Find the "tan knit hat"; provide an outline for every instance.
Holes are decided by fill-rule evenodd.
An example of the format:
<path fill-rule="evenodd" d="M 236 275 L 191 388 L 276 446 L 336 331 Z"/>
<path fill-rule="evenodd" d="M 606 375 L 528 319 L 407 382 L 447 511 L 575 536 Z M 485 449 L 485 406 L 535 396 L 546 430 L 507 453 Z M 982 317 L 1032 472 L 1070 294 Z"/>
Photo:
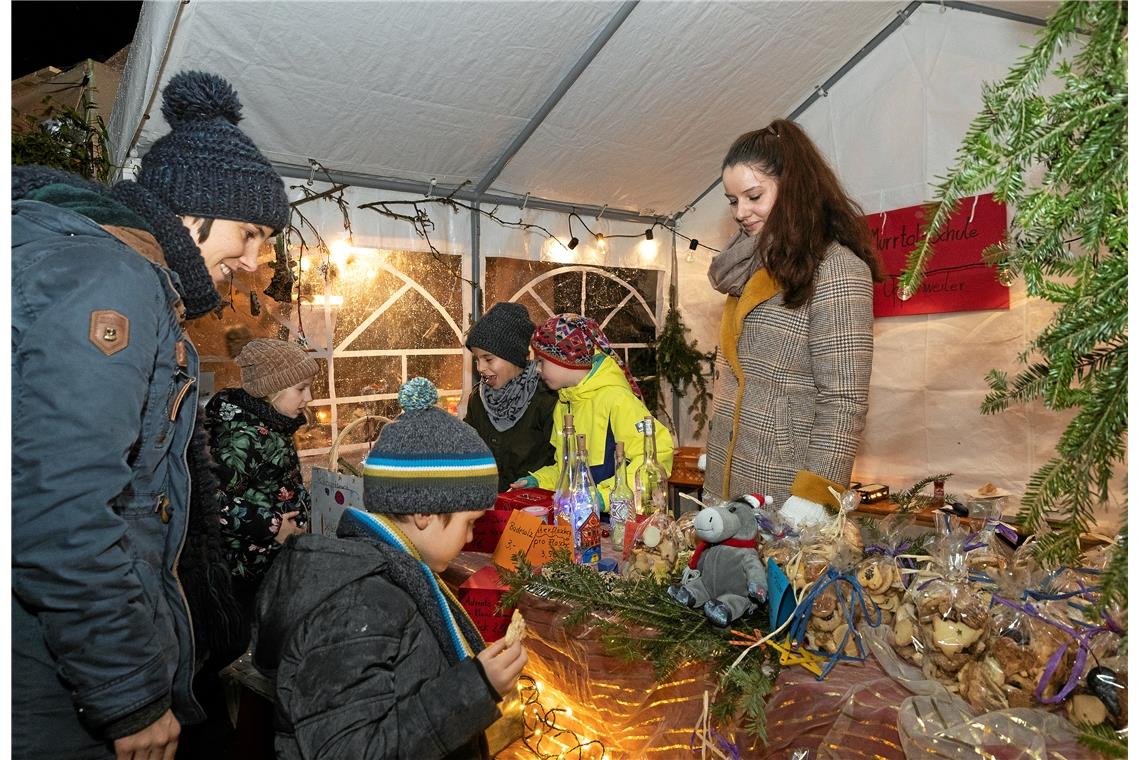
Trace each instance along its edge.
<path fill-rule="evenodd" d="M 242 388 L 252 396 L 262 398 L 314 377 L 321 370 L 318 362 L 298 344 L 274 339 L 254 339 L 245 345 L 235 359 L 241 371 Z"/>

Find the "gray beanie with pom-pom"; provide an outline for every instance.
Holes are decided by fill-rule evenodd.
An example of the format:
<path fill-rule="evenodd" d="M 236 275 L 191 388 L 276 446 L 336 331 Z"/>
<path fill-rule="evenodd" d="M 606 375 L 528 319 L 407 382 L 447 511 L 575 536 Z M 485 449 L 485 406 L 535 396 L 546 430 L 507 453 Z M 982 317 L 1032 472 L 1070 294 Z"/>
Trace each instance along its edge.
<path fill-rule="evenodd" d="M 405 382 L 397 396 L 404 412 L 383 427 L 364 463 L 364 504 L 368 512 L 387 514 L 444 513 L 486 509 L 493 506 L 497 496 L 498 474 L 494 457 L 475 429 L 436 405 L 439 397 L 435 387 L 427 378 L 417 377 Z"/>
<path fill-rule="evenodd" d="M 245 133 L 236 126 L 241 118 L 241 104 L 233 87 L 223 77 L 200 71 L 186 71 L 173 76 L 164 89 L 162 112 L 171 128 L 168 134 L 158 139 L 143 157 L 138 182 L 159 196 L 176 215 L 250 222 L 280 231 L 288 224 L 289 208 L 282 179 Z"/>

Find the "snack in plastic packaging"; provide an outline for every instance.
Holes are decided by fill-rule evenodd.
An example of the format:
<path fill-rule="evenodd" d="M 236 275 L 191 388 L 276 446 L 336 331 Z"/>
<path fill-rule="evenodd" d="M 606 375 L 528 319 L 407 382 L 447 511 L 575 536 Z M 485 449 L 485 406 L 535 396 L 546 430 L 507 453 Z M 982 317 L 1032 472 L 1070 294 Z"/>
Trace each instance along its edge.
<path fill-rule="evenodd" d="M 684 538 L 675 520 L 663 511 L 658 511 L 636 524 L 629 556 L 625 561 L 622 568 L 622 576 L 628 579 L 637 579 L 650 577 L 659 582 L 667 581 L 681 570 L 681 557 L 680 550 L 684 542 Z"/>

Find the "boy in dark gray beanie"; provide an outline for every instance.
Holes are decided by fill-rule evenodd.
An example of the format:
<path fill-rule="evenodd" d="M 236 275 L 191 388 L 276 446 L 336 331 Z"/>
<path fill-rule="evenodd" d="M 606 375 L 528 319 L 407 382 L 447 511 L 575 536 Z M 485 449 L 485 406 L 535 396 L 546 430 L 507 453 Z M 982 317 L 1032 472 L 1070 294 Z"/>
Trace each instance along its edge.
<path fill-rule="evenodd" d="M 105 186 L 65 172 L 39 167 L 14 167 L 12 174 L 12 489 L 18 496 L 12 506 L 12 750 L 16 757 L 171 757 L 189 725 L 203 720 L 202 693 L 191 687 L 200 663 L 236 656 L 241 634 L 221 544 L 214 480 L 203 444 L 191 445 L 197 402 L 198 357 L 184 330 L 184 321 L 210 313 L 222 303 L 216 287 L 236 269 L 253 270 L 263 241 L 288 223 L 288 204 L 282 180 L 239 127 L 241 103 L 228 81 L 202 71 L 175 74 L 164 88 L 162 111 L 171 129 L 144 154 L 139 179 Z"/>
<path fill-rule="evenodd" d="M 525 307 L 517 303 L 503 302 L 496 304 L 470 328 L 465 344 L 471 352 L 481 381 L 469 396 L 464 421 L 473 427 L 492 451 L 499 469 L 498 491 L 507 491 L 512 482 L 554 462 L 554 448 L 550 441 L 557 395 L 541 382 L 534 362 L 529 360 L 530 342 L 535 327 Z"/>
<path fill-rule="evenodd" d="M 438 392 L 426 378 L 413 378 L 401 388 L 398 399 L 405 412 L 384 427 L 364 463 L 364 510 L 346 509 L 334 538 L 312 534 L 293 537 L 273 564 L 259 593 L 253 652 L 255 665 L 276 677 L 277 757 L 292 760 L 323 754 L 331 757 L 483 759 L 489 756 L 483 731 L 500 715 L 496 704 L 512 690 L 528 657 L 519 640 L 508 646 L 505 637 L 487 647 L 468 615 L 438 576 L 471 538 L 473 522 L 496 500 L 496 467 L 490 452 L 471 428 L 437 406 Z"/>

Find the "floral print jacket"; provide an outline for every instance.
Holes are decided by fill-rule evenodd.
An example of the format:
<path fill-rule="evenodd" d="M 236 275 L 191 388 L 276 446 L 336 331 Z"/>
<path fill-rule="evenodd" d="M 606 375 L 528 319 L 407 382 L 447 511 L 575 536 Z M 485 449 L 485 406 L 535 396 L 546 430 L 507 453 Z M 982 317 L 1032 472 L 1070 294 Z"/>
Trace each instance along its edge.
<path fill-rule="evenodd" d="M 299 511 L 297 525 L 308 524 L 311 497 L 304 485 L 293 435 L 305 421 L 305 417 L 288 418 L 263 399 L 255 398 L 238 387 L 220 391 L 211 398 L 205 408 L 210 450 L 218 466 L 219 496 L 223 509 L 221 530 L 229 563 L 236 583 L 253 589 L 259 584 L 279 546 L 275 540 L 284 513 Z"/>

